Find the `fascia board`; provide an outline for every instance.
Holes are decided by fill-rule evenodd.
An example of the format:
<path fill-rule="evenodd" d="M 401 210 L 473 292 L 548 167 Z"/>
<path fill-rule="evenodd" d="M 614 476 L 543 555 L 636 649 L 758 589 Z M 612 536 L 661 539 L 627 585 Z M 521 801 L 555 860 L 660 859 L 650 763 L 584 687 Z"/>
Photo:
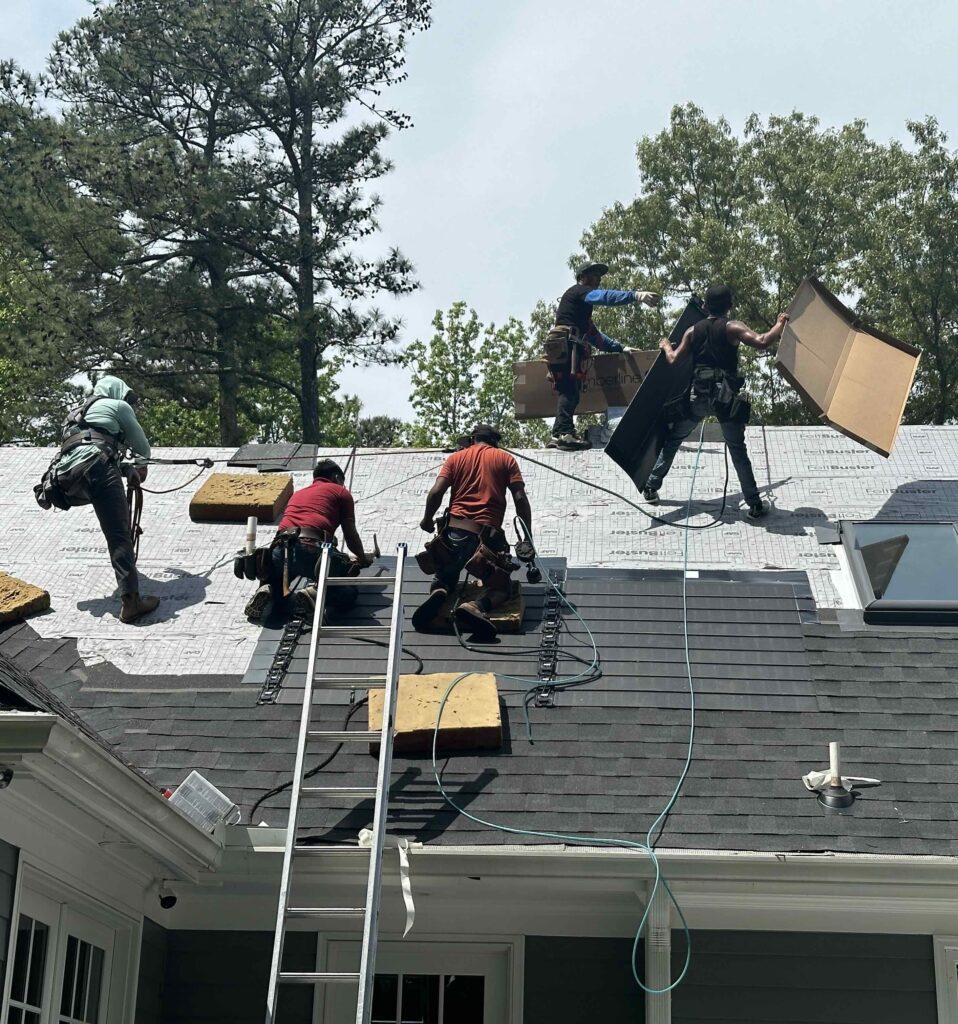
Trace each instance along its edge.
<path fill-rule="evenodd" d="M 196 880 L 202 871 L 214 868 L 220 857 L 223 845 L 215 838 L 204 833 L 183 816 L 143 778 L 58 716 L 45 713 L 0 713 L 0 760 L 16 766 L 63 798 L 173 870 L 175 876 Z"/>

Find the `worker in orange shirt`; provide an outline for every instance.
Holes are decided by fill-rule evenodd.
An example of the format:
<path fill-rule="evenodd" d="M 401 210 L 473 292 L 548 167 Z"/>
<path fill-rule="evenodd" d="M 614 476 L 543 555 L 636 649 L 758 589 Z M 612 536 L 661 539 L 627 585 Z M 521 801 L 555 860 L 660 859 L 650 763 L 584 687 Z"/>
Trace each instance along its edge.
<path fill-rule="evenodd" d="M 429 565 L 435 574 L 428 597 L 413 615 L 412 622 L 417 631 L 428 628 L 456 585 L 464 568 L 483 583 L 483 594 L 478 600 L 461 603 L 455 611 L 456 622 L 460 629 L 471 631 L 480 642 L 495 639 L 497 631 L 487 614 L 507 600 L 511 592 L 510 574 L 518 567 L 509 558 L 509 547 L 502 525 L 507 505 L 507 492 L 511 492 L 517 515 L 524 522 L 531 538 L 532 514 L 523 479 L 516 460 L 510 454 L 499 449 L 500 433 L 490 424 L 478 424 L 471 433 L 471 444 L 448 457 L 427 497 L 421 530 L 433 534 L 437 527 L 435 516 L 447 491 L 451 493 L 448 510 L 439 522 L 437 537 L 426 545 Z"/>

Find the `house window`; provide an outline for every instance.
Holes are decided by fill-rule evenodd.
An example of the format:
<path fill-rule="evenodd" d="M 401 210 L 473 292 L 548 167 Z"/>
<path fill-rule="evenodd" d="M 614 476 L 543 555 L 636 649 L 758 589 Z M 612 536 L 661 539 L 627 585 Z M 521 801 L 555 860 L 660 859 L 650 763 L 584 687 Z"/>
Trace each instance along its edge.
<path fill-rule="evenodd" d="M 132 938 L 131 930 L 123 924 L 110 922 L 111 912 L 104 907 L 100 913 L 89 899 L 36 872 L 28 871 L 20 889 L 6 1024 L 112 1024 L 123 1019 L 122 999 L 111 1008 L 111 991 L 115 966 L 129 966 L 129 952 L 126 948 Z M 121 972 L 116 988 L 121 997 L 125 982 Z"/>
<path fill-rule="evenodd" d="M 869 624 L 914 625 L 958 624 L 958 526 L 952 522 L 841 522 L 841 537 L 864 614 L 864 621 Z"/>
<path fill-rule="evenodd" d="M 508 1024 L 519 1019 L 521 999 L 521 940 L 480 943 L 452 940 L 441 942 L 380 941 L 376 961 L 377 972 L 373 995 L 372 1024 Z M 356 987 L 336 985 L 325 988 L 319 1020 L 326 1024 L 354 1024 L 356 1009 Z M 320 969 L 337 972 L 358 970 L 360 943 L 352 938 L 337 939 L 330 937 L 319 950 Z"/>
<path fill-rule="evenodd" d="M 376 974 L 372 1012 L 372 1024 L 484 1024 L 484 994 L 485 978 L 481 975 Z"/>

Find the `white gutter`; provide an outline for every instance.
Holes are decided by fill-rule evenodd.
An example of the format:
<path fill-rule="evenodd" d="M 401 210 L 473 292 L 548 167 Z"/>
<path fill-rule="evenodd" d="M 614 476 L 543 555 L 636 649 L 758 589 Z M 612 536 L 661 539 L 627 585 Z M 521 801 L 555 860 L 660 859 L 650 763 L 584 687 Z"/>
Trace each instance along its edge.
<path fill-rule="evenodd" d="M 169 869 L 169 877 L 193 881 L 219 864 L 223 848 L 221 841 L 199 829 L 142 777 L 72 724 L 53 714 L 38 712 L 0 711 L 0 763 L 15 770 L 11 788 L 15 788 L 22 777 L 32 778 Z M 0 808 L 4 795 L 0 790 Z"/>

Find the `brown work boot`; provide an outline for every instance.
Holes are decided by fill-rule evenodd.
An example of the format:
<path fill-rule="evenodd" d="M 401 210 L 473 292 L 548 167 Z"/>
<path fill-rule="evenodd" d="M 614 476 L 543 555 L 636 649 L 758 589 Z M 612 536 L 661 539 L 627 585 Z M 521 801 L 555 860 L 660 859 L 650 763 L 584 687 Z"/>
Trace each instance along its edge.
<path fill-rule="evenodd" d="M 155 610 L 160 602 L 160 598 L 153 596 L 142 596 L 138 593 L 122 594 L 121 601 L 120 620 L 124 623 L 129 624 Z"/>
<path fill-rule="evenodd" d="M 417 608 L 412 617 L 412 626 L 418 631 L 428 630 L 432 625 L 448 596 L 448 591 L 442 587 L 434 587 L 421 605 Z"/>
<path fill-rule="evenodd" d="M 478 642 L 486 643 L 496 639 L 498 632 L 497 628 L 485 614 L 477 602 L 469 601 L 459 605 L 455 613 L 456 623 L 462 633 L 470 632 Z"/>
<path fill-rule="evenodd" d="M 272 592 L 268 583 L 260 586 L 252 596 L 245 606 L 244 613 L 251 622 L 258 623 L 262 621 L 272 601 Z"/>

